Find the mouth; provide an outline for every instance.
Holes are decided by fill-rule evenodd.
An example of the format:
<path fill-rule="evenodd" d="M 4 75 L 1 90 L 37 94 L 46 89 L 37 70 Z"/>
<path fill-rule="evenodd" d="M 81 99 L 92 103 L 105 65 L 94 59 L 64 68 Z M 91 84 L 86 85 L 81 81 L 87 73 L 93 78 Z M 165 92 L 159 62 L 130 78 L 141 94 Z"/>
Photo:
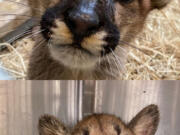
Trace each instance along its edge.
<path fill-rule="evenodd" d="M 114 25 L 112 25 L 108 24 L 108 27 L 102 27 L 98 29 L 93 29 L 93 31 L 88 31 L 88 32 L 84 34 L 78 33 L 72 33 L 66 22 L 57 20 L 59 21 L 56 22 L 56 26 L 49 29 L 47 31 L 43 31 L 42 33 L 47 41 L 51 40 L 52 45 L 53 45 L 59 48 L 70 48 L 78 50 L 80 50 L 90 55 L 99 56 L 103 56 L 110 53 L 115 50 L 115 49 L 118 44 L 120 36 L 119 33 L 118 28 Z"/>
<path fill-rule="evenodd" d="M 70 44 L 63 44 L 59 45 L 61 44 L 52 45 L 57 48 L 62 48 L 66 49 L 67 48 L 71 48 L 75 50 L 78 50 L 87 54 L 91 56 L 95 56 L 95 54 L 94 54 L 88 50 L 84 48 L 78 43 L 74 43 Z"/>
<path fill-rule="evenodd" d="M 85 20 L 79 19 L 78 17 L 73 20 L 74 18 L 73 17 L 69 18 L 68 15 L 68 11 L 60 13 L 55 12 L 53 8 L 47 10 L 43 16 L 42 15 L 41 24 L 42 34 L 47 41 L 52 40 L 52 45 L 54 45 L 57 47 L 65 48 L 67 47 L 82 51 L 90 55 L 99 56 L 103 56 L 110 53 L 115 50 L 115 49 L 119 42 L 120 36 L 119 30 L 115 24 L 107 18 L 103 20 L 101 19 L 94 21 L 93 19 L 89 21 Z"/>

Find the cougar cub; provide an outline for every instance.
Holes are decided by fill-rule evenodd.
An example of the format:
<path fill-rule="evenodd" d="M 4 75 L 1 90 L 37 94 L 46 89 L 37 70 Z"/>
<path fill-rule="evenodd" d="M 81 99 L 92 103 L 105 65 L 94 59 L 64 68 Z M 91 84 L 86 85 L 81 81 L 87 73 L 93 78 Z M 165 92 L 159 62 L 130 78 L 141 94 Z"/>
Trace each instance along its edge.
<path fill-rule="evenodd" d="M 119 118 L 115 116 L 107 114 L 94 114 L 89 116 L 85 118 L 76 125 L 72 131 L 68 130 L 61 122 L 54 117 L 49 115 L 45 115 L 40 118 L 38 127 L 40 135 L 154 135 L 157 129 L 159 121 L 159 112 L 157 106 L 153 105 L 149 105 L 151 106 L 146 107 L 133 118 L 130 123 L 126 124 Z"/>
<path fill-rule="evenodd" d="M 122 69 L 126 54 L 124 51 L 126 46 L 141 30 L 149 12 L 154 9 L 159 9 L 165 6 L 170 0 L 29 0 L 29 4 L 31 5 L 32 15 L 37 18 L 41 18 L 40 23 L 40 28 L 43 42 L 39 43 L 34 47 L 29 65 L 28 75 L 28 79 L 118 79 Z"/>

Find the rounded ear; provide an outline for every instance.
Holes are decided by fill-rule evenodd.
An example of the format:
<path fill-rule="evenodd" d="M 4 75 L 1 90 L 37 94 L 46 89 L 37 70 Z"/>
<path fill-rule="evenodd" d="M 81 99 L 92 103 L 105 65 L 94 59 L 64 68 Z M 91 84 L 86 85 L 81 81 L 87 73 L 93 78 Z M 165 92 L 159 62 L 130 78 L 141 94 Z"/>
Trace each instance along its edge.
<path fill-rule="evenodd" d="M 171 0 L 151 0 L 152 6 L 152 8 L 156 8 L 160 9 L 166 6 Z"/>
<path fill-rule="evenodd" d="M 44 116 L 40 117 L 38 126 L 39 134 L 40 135 L 66 135 L 67 133 L 67 131 L 64 125 L 57 119 L 53 116 L 49 115 L 42 115 Z"/>
<path fill-rule="evenodd" d="M 136 115 L 129 124 L 130 125 L 128 125 L 131 130 L 136 134 L 134 135 L 154 135 L 157 129 L 159 122 L 159 114 L 158 107 L 155 105 L 149 105 Z"/>

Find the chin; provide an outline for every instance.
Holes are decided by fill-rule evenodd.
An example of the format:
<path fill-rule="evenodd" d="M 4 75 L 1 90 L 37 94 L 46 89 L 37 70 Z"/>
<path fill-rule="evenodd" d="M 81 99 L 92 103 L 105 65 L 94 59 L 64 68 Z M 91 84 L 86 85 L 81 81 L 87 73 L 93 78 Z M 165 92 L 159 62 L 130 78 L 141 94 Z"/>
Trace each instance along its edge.
<path fill-rule="evenodd" d="M 72 69 L 87 70 L 95 69 L 96 65 L 100 59 L 100 56 L 96 56 L 92 54 L 86 50 L 80 49 L 81 48 L 76 48 L 70 45 L 49 45 L 50 53 L 53 59 L 54 59 L 60 63 L 61 64 L 68 68 Z"/>

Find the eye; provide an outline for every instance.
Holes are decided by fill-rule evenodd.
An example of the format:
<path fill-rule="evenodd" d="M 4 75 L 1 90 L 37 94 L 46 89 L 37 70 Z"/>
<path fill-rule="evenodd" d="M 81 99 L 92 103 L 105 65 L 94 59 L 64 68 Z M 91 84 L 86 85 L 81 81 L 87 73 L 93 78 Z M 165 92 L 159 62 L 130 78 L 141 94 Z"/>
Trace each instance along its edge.
<path fill-rule="evenodd" d="M 134 1 L 135 0 L 119 0 L 119 2 L 126 4 L 128 4 Z"/>
<path fill-rule="evenodd" d="M 120 125 L 115 125 L 114 127 L 115 131 L 116 129 L 117 135 L 120 135 L 121 134 L 121 130 L 119 126 Z"/>
<path fill-rule="evenodd" d="M 89 135 L 89 133 L 88 129 L 84 129 L 86 130 L 83 130 L 83 135 Z"/>

